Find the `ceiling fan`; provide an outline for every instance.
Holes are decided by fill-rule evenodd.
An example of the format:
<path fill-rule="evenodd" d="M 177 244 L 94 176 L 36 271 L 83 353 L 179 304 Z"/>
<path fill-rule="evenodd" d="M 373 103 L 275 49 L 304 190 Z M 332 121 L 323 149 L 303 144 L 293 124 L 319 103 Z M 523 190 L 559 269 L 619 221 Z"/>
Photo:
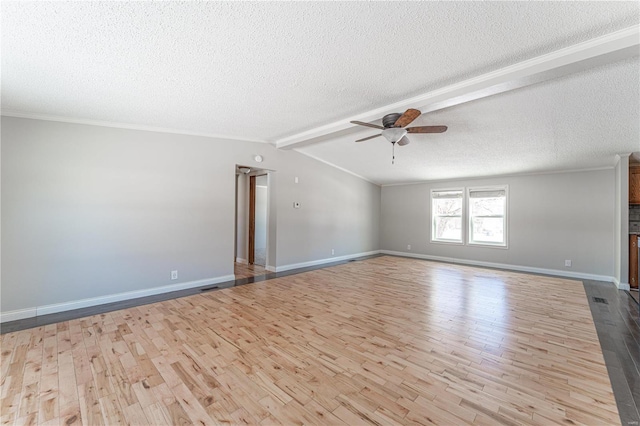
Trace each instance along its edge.
<path fill-rule="evenodd" d="M 351 121 L 351 123 L 363 126 L 370 127 L 382 130 L 381 134 L 376 135 L 357 140 L 355 142 L 363 142 L 383 135 L 388 141 L 392 143 L 392 165 L 395 159 L 394 150 L 396 142 L 400 147 L 409 144 L 410 140 L 405 136 L 409 133 L 442 133 L 447 130 L 447 126 L 421 126 L 405 128 L 422 113 L 418 110 L 409 108 L 403 114 L 397 113 L 392 113 L 385 115 L 382 119 L 383 126 L 359 121 Z"/>

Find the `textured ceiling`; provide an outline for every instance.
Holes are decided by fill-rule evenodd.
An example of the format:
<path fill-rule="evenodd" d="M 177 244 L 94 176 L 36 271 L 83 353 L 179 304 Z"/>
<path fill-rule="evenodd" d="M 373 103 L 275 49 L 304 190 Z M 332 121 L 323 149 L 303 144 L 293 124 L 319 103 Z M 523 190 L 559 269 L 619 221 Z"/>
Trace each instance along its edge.
<path fill-rule="evenodd" d="M 638 2 L 267 2 L 2 2 L 2 6 L 2 110 L 145 126 L 271 142 L 342 118 L 394 102 L 639 23 Z M 417 136 L 449 143 L 434 152 L 428 144 L 414 144 L 397 151 L 398 163 L 393 170 L 383 166 L 391 148 L 380 140 L 357 147 L 343 139 L 302 149 L 379 183 L 485 174 L 488 170 L 512 172 L 601 165 L 603 154 L 628 149 L 629 137 L 638 137 L 637 125 L 624 121 L 637 112 L 637 83 L 614 100 L 605 92 L 633 80 L 638 63 L 626 63 L 563 80 L 566 84 L 551 82 L 434 113 L 420 122 L 449 124 L 450 132 L 437 136 Z M 418 166 L 434 159 L 437 154 L 459 156 L 455 171 L 423 170 Z M 579 96 L 577 85 L 567 99 L 559 97 L 558 90 L 568 93 L 579 79 L 592 79 L 595 86 Z M 611 108 L 590 99 L 591 92 L 612 102 Z M 412 148 L 415 164 L 400 163 Z M 594 116 L 612 120 L 595 129 Z M 623 140 L 611 141 L 611 131 Z M 496 170 L 493 163 L 510 165 Z M 548 107 L 562 101 L 564 108 Z"/>
<path fill-rule="evenodd" d="M 318 143 L 298 150 L 349 170 L 374 182 L 387 184 L 456 178 L 604 167 L 613 167 L 615 154 L 640 151 L 640 60 L 634 58 L 547 82 L 423 115 L 411 125 L 448 125 L 448 132 L 441 134 L 408 134 L 411 144 L 395 149 L 396 158 L 395 165 L 391 164 L 392 145 L 381 137 L 357 144 L 354 140 L 378 133 L 375 129 L 359 129 L 355 132 L 348 132 L 328 142 Z"/>

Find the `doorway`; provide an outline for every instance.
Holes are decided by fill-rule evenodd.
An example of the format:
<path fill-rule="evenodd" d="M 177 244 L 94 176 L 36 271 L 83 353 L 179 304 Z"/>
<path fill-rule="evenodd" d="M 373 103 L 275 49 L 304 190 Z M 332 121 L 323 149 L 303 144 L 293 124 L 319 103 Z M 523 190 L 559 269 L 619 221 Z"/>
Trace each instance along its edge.
<path fill-rule="evenodd" d="M 234 271 L 237 279 L 253 277 L 266 274 L 270 268 L 268 267 L 270 259 L 269 252 L 269 241 L 274 237 L 272 224 L 276 223 L 270 220 L 270 212 L 273 208 L 271 201 L 270 170 L 254 169 L 242 166 L 236 166 L 236 203 L 234 265 Z"/>

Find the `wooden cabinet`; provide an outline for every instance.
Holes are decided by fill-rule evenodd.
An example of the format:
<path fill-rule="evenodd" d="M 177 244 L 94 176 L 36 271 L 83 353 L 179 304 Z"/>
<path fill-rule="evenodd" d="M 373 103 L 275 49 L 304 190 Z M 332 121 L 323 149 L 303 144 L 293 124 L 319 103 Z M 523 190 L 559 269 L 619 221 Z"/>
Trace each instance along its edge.
<path fill-rule="evenodd" d="M 640 204 L 640 166 L 634 166 L 629 168 L 629 204 Z"/>
<path fill-rule="evenodd" d="M 629 282 L 631 288 L 638 288 L 638 235 L 632 234 L 634 235 L 630 235 L 629 250 Z"/>

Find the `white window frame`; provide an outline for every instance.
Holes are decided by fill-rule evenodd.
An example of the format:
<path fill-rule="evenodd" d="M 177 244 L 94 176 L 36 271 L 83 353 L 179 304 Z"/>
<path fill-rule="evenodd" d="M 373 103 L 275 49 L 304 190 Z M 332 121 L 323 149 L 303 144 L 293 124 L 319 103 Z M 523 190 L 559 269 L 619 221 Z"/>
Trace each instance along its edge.
<path fill-rule="evenodd" d="M 430 194 L 431 226 L 431 237 L 430 241 L 434 243 L 460 245 L 465 245 L 465 203 L 465 187 L 459 188 L 443 188 L 431 189 Z M 452 216 L 446 216 L 436 215 L 434 209 L 433 194 L 440 192 L 460 192 L 461 196 L 461 212 L 459 216 L 461 219 L 461 236 L 460 240 L 442 239 L 436 238 L 435 225 L 436 227 L 436 216 L 443 217 L 458 217 L 458 215 Z"/>
<path fill-rule="evenodd" d="M 508 249 L 509 234 L 508 229 L 509 219 L 509 185 L 496 185 L 494 186 L 470 187 L 466 188 L 466 194 L 465 199 L 468 200 L 466 211 L 467 233 L 466 244 L 472 246 L 481 246 Z M 501 191 L 505 191 L 505 208 L 503 217 L 503 227 L 504 243 L 478 242 L 472 241 L 472 229 L 473 217 L 471 213 L 471 192 L 488 191 Z M 488 217 L 502 217 L 500 216 L 485 216 Z"/>

